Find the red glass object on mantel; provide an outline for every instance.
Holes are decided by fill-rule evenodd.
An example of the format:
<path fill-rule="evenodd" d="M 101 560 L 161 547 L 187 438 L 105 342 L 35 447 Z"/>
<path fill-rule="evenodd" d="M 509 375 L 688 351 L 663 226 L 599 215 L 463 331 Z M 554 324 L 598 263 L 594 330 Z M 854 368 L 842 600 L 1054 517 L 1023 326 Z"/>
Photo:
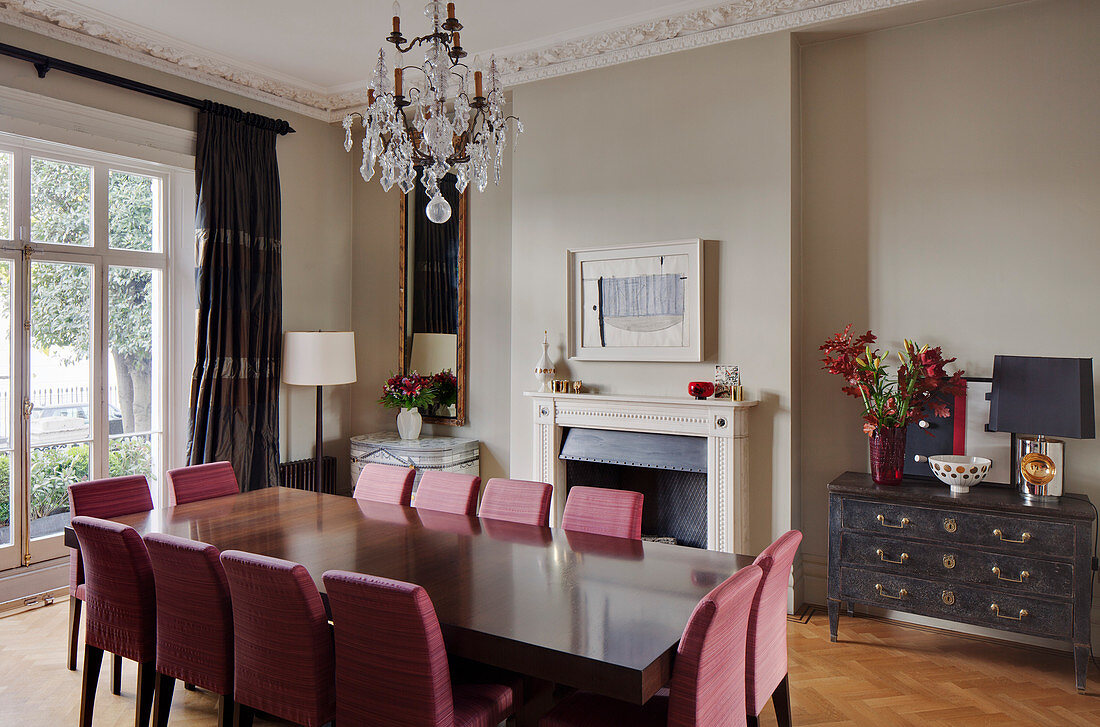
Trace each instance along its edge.
<path fill-rule="evenodd" d="M 688 393 L 696 399 L 703 400 L 714 394 L 715 388 L 713 382 L 699 381 L 695 381 L 688 384 Z"/>
<path fill-rule="evenodd" d="M 873 482 L 878 485 L 898 485 L 902 481 L 906 446 L 906 438 L 907 428 L 903 427 L 877 427 L 869 434 L 869 443 L 870 465 Z"/>

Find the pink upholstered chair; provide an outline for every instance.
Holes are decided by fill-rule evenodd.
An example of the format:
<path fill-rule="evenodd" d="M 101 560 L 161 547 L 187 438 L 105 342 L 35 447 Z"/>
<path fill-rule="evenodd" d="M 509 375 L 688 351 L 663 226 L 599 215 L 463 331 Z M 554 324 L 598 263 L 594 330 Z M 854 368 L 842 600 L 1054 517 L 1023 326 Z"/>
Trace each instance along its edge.
<path fill-rule="evenodd" d="M 175 679 L 201 687 L 218 695 L 218 727 L 230 727 L 233 723 L 233 626 L 229 587 L 217 548 L 211 545 L 166 534 L 149 533 L 145 540 L 155 579 L 157 612 L 156 680 L 153 709 L 153 723 L 159 727 L 167 726 Z"/>
<path fill-rule="evenodd" d="M 109 519 L 121 515 L 152 510 L 153 506 L 148 482 L 143 475 L 132 475 L 73 484 L 68 487 L 70 510 L 72 516 L 85 516 Z M 79 639 L 81 605 L 85 598 L 85 579 L 82 558 L 79 551 L 72 549 L 70 555 L 68 652 L 67 667 L 75 671 Z M 113 660 L 111 693 L 120 694 L 121 668 L 121 657 L 114 655 Z"/>
<path fill-rule="evenodd" d="M 569 489 L 562 520 L 562 529 L 616 537 L 640 539 L 643 504 L 643 495 L 638 492 L 614 489 L 574 486 Z"/>
<path fill-rule="evenodd" d="M 639 706 L 584 692 L 577 693 L 565 699 L 540 721 L 540 727 L 616 727 L 627 725 L 638 727 L 733 727 L 747 723 L 740 715 L 745 709 L 745 650 L 750 607 L 763 573 L 759 566 L 751 565 L 740 570 L 713 590 L 696 605 L 680 641 L 667 695 L 659 693 L 644 705 Z"/>
<path fill-rule="evenodd" d="M 481 477 L 449 472 L 426 471 L 422 476 L 415 495 L 415 506 L 419 509 L 431 510 L 469 516 L 475 516 Z"/>
<path fill-rule="evenodd" d="M 801 531 L 793 530 L 782 535 L 758 556 L 753 562 L 762 569 L 763 576 L 754 599 L 749 619 L 746 662 L 746 703 L 748 724 L 754 727 L 770 696 L 773 701 L 779 727 L 792 727 L 788 677 L 787 628 L 787 607 L 788 579 L 795 555 L 802 539 Z"/>
<path fill-rule="evenodd" d="M 84 661 L 79 724 L 83 727 L 91 727 L 96 688 L 104 651 L 135 661 L 139 664 L 135 710 L 137 727 L 147 727 L 154 694 L 156 643 L 156 600 L 153 573 L 144 542 L 133 528 L 106 520 L 78 515 L 70 521 L 79 541 L 85 572 L 85 599 L 87 610 Z"/>
<path fill-rule="evenodd" d="M 319 727 L 333 719 L 335 711 L 332 631 L 318 590 L 304 566 L 275 558 L 230 550 L 220 554 L 232 598 L 234 645 L 234 698 L 238 705 L 240 727 L 251 727 L 254 710 L 259 710 L 306 727 Z"/>
<path fill-rule="evenodd" d="M 452 684 L 445 647 L 435 609 L 425 589 L 414 584 L 343 571 L 329 571 L 322 575 L 333 616 L 336 654 L 337 725 L 386 725 L 390 727 L 493 727 L 506 717 L 513 725 L 514 695 L 511 687 L 497 684 Z"/>
<path fill-rule="evenodd" d="M 167 471 L 166 476 L 170 494 L 170 505 L 177 505 L 239 493 L 240 489 L 231 464 L 224 461 L 188 466 Z"/>
<path fill-rule="evenodd" d="M 479 517 L 510 521 L 516 523 L 548 527 L 552 490 L 552 486 L 547 483 L 500 478 L 491 478 L 485 488 L 480 505 Z"/>
<path fill-rule="evenodd" d="M 363 468 L 358 478 L 354 492 L 354 498 L 407 506 L 411 506 L 415 469 L 375 463 L 367 463 Z"/>

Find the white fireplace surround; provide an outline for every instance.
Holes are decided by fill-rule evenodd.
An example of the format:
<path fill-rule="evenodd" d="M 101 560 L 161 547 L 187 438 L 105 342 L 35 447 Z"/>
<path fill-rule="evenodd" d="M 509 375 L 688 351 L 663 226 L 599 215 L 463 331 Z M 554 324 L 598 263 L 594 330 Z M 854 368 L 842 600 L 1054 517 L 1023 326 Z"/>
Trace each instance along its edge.
<path fill-rule="evenodd" d="M 563 430 L 575 427 L 705 437 L 707 441 L 707 485 L 708 549 L 730 552 L 749 552 L 747 466 L 748 411 L 759 402 L 665 397 L 598 394 L 564 394 L 527 392 L 534 406 L 534 479 L 553 485 L 552 526 L 560 523 L 566 496 L 565 463 L 559 459 Z"/>

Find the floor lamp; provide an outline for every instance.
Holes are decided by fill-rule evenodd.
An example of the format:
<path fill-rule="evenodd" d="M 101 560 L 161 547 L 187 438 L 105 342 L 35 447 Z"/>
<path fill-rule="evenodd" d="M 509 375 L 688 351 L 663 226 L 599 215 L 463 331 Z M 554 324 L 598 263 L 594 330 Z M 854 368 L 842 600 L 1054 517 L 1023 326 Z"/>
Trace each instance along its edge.
<path fill-rule="evenodd" d="M 313 331 L 284 332 L 282 371 L 282 382 L 291 385 L 316 386 L 316 439 L 314 485 L 316 492 L 322 492 L 323 452 L 322 421 L 322 386 L 348 384 L 356 381 L 354 333 L 349 331 L 337 332 Z"/>

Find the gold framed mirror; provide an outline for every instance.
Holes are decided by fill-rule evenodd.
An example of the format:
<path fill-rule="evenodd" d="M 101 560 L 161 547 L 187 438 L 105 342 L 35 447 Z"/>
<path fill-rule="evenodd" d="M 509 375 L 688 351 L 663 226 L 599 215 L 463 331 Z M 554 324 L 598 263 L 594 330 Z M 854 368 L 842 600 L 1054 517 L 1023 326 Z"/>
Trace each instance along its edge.
<path fill-rule="evenodd" d="M 461 194 L 456 191 L 454 175 L 448 174 L 440 183 L 440 190 L 451 205 L 451 218 L 439 225 L 426 218 L 427 195 L 419 182 L 409 194 L 400 194 L 399 229 L 399 370 L 402 374 L 414 371 L 422 375 L 438 375 L 448 370 L 453 374 L 454 391 L 452 397 L 427 411 L 421 411 L 425 422 L 460 426 L 466 424 L 466 404 L 468 391 L 467 358 L 468 309 L 467 304 L 467 214 L 468 190 Z"/>

